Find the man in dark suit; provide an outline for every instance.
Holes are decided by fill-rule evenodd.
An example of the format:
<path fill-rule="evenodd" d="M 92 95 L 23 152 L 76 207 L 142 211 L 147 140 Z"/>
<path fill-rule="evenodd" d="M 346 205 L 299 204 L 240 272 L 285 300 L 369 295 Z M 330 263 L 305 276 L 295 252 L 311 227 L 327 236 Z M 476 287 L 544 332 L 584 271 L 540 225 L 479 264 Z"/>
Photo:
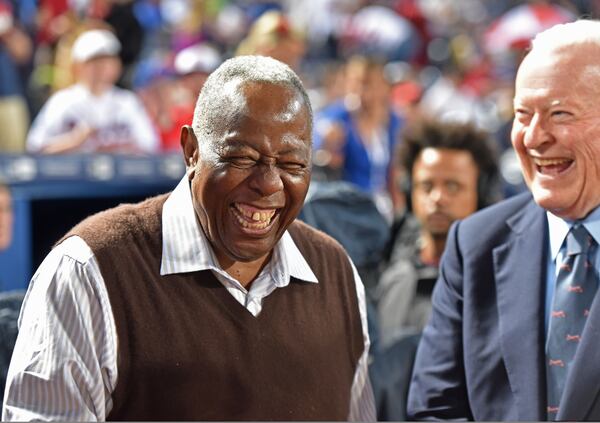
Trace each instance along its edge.
<path fill-rule="evenodd" d="M 433 314 L 426 328 L 417 354 L 408 403 L 409 419 L 535 420 L 600 420 L 600 302 L 595 294 L 598 285 L 600 226 L 600 63 L 600 22 L 579 21 L 554 27 L 538 35 L 518 71 L 514 103 L 515 115 L 511 138 L 531 194 L 523 194 L 484 210 L 454 225 L 450 233 L 433 297 Z M 567 304 L 568 296 L 589 299 L 579 311 Z M 575 325 L 561 333 L 567 319 Z M 579 245 L 584 251 L 573 252 L 572 245 Z"/>

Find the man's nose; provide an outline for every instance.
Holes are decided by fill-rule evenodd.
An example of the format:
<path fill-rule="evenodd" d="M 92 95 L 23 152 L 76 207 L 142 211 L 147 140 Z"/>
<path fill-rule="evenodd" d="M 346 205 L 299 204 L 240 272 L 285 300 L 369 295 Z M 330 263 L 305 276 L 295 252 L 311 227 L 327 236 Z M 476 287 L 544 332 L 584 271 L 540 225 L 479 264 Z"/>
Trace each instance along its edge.
<path fill-rule="evenodd" d="M 259 193 L 263 196 L 268 196 L 280 191 L 282 191 L 284 186 L 281 177 L 280 169 L 274 164 L 261 163 L 257 165 L 253 174 L 250 184 L 251 188 Z"/>
<path fill-rule="evenodd" d="M 449 195 L 448 190 L 443 187 L 438 187 L 436 186 L 430 191 L 429 196 L 430 201 L 437 206 L 444 205 L 448 202 L 450 196 Z"/>
<path fill-rule="evenodd" d="M 536 113 L 532 118 L 529 124 L 525 130 L 523 142 L 526 148 L 531 149 L 537 148 L 545 143 L 550 141 L 552 136 L 547 129 L 547 124 L 544 120 L 540 115 L 541 114 Z"/>

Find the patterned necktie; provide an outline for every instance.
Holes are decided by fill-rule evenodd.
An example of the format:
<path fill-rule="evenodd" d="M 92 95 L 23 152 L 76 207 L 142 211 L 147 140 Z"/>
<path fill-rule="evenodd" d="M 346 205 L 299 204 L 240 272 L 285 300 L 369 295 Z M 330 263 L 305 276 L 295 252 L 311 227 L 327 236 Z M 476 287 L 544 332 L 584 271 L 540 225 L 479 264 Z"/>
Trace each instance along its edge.
<path fill-rule="evenodd" d="M 566 251 L 557 276 L 553 305 L 551 312 L 546 355 L 547 393 L 547 414 L 548 420 L 555 420 L 559 409 L 560 401 L 568 372 L 580 340 L 589 310 L 598 286 L 598 281 L 591 259 L 595 252 L 597 244 L 584 227 L 576 223 L 571 229 L 566 238 Z"/>

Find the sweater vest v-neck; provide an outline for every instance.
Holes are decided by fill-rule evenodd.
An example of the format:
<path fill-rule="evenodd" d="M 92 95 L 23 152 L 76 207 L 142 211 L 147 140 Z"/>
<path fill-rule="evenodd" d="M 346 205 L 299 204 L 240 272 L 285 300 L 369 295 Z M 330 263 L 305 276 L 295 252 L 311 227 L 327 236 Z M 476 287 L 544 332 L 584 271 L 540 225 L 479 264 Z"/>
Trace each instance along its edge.
<path fill-rule="evenodd" d="M 65 236 L 78 235 L 89 245 L 98 261 L 107 289 L 116 326 L 118 342 L 118 380 L 112 396 L 114 405 L 108 416 L 110 420 L 346 420 L 349 414 L 351 389 L 358 361 L 364 349 L 364 343 L 353 272 L 347 256 L 339 244 L 328 236 L 298 221 L 287 229 L 319 281 L 317 285 L 292 278 L 288 286 L 277 289 L 264 299 L 261 313 L 255 317 L 233 298 L 209 270 L 161 276 L 162 231 L 161 214 L 167 194 L 135 205 L 123 205 L 87 218 Z"/>

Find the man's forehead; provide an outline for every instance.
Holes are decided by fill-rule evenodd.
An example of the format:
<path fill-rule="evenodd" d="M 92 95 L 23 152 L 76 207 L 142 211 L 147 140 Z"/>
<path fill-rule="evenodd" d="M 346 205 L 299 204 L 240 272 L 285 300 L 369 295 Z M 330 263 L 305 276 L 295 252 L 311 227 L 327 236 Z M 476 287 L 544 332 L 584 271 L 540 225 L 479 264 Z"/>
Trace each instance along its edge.
<path fill-rule="evenodd" d="M 222 106 L 228 108 L 230 112 L 248 112 L 249 105 L 257 100 L 273 100 L 273 97 L 264 97 L 264 91 L 260 88 L 268 86 L 278 87 L 283 90 L 291 93 L 285 106 L 286 110 L 276 116 L 275 119 L 284 122 L 289 121 L 306 106 L 303 95 L 291 85 L 287 84 L 280 84 L 275 82 L 261 81 L 243 80 L 239 78 L 231 80 L 224 84 L 221 92 Z"/>
<path fill-rule="evenodd" d="M 272 96 L 268 97 L 265 97 L 261 94 L 268 88 L 282 91 L 280 92 L 285 92 L 288 99 L 293 102 L 300 102 L 300 106 L 302 106 L 304 100 L 300 90 L 290 83 L 279 82 L 273 81 L 274 82 L 266 81 L 241 81 L 238 85 L 247 97 L 251 97 L 261 99 L 265 99 L 269 100 L 274 98 Z"/>
<path fill-rule="evenodd" d="M 215 140 L 214 146 L 220 150 L 226 151 L 229 150 L 239 150 L 249 148 L 255 149 L 261 146 L 271 145 L 274 142 L 266 137 L 248 138 L 242 133 L 234 130 L 228 132 L 223 138 Z M 298 134 L 291 131 L 290 132 L 284 133 L 278 141 L 281 150 L 290 152 L 297 151 L 301 152 L 306 150 L 310 151 L 310 139 L 305 139 Z"/>
<path fill-rule="evenodd" d="M 598 57 L 600 57 L 600 46 L 592 43 L 571 45 L 552 48 L 534 49 L 524 58 L 519 69 L 519 74 L 527 73 L 541 69 L 546 69 L 557 72 L 566 71 L 575 74 L 591 69 L 598 68 L 600 64 Z"/>
<path fill-rule="evenodd" d="M 519 69 L 515 86 L 515 100 L 519 101 L 529 98 L 550 98 L 554 107 L 559 102 L 570 100 L 576 97 L 584 100 L 590 94 L 597 92 L 600 85 L 600 62 L 589 56 L 581 54 L 581 50 L 569 51 L 562 49 L 531 53 L 524 60 Z M 596 52 L 600 58 L 600 47 Z"/>
<path fill-rule="evenodd" d="M 273 120 L 284 123 L 292 122 L 295 117 L 302 111 L 304 104 L 303 100 L 300 94 L 296 92 L 293 98 L 287 103 L 287 107 L 279 113 L 273 116 Z"/>

